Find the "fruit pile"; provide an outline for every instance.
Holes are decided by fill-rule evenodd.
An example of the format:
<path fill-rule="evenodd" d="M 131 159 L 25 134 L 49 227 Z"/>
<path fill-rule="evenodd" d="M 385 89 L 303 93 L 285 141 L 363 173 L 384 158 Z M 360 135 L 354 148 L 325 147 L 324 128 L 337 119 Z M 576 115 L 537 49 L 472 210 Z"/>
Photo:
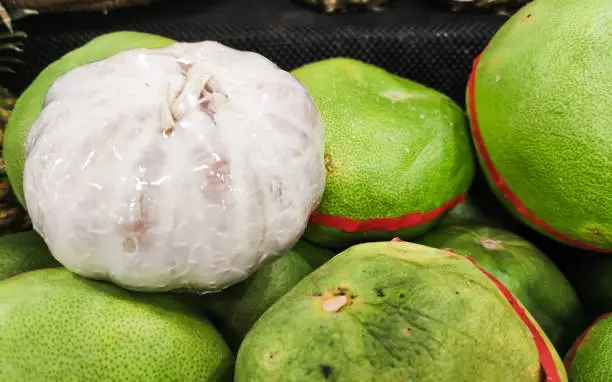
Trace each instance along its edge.
<path fill-rule="evenodd" d="M 116 32 L 100 36 L 48 66 L 19 98 L 10 116 L 3 143 L 3 155 L 12 191 L 30 217 L 33 229 L 0 237 L 0 381 L 526 381 L 611 381 L 612 373 L 612 247 L 612 160 L 609 156 L 612 95 L 612 13 L 607 0 L 536 0 L 520 10 L 500 29 L 477 59 L 466 87 L 466 111 L 443 93 L 356 59 L 338 57 L 311 63 L 287 73 L 259 54 L 241 51 L 211 41 L 184 43 L 145 33 Z M 522 234 L 527 230 L 561 249 L 544 248 Z M 568 252 L 575 261 L 566 270 L 558 264 L 559 252 Z M 482 175 L 489 197 L 477 186 Z"/>

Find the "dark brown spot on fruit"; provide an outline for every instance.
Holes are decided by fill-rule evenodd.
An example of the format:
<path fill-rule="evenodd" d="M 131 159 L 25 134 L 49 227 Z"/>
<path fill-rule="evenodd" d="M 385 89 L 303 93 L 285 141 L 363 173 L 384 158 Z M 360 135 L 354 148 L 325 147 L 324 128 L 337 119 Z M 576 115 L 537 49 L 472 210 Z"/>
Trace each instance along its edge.
<path fill-rule="evenodd" d="M 588 233 L 593 236 L 597 236 L 596 237 L 603 235 L 602 234 L 601 230 L 597 228 L 593 228 L 593 229 L 588 230 Z"/>
<path fill-rule="evenodd" d="M 332 367 L 328 365 L 322 364 L 321 366 L 320 364 L 320 369 L 321 373 L 325 379 L 329 379 L 330 378 L 333 371 Z"/>
<path fill-rule="evenodd" d="M 382 289 L 378 288 L 376 288 L 375 291 L 377 296 L 380 297 L 384 297 L 385 295 Z"/>
<path fill-rule="evenodd" d="M 411 328 L 402 328 L 401 331 L 406 335 L 411 335 L 412 333 L 412 332 Z"/>
<path fill-rule="evenodd" d="M 400 293 L 399 296 L 400 298 L 404 298 L 406 296 L 402 293 Z"/>
<path fill-rule="evenodd" d="M 527 13 L 525 17 L 526 20 L 531 19 L 533 15 L 531 14 L 533 13 Z"/>
<path fill-rule="evenodd" d="M 273 360 L 275 357 L 275 353 L 273 352 L 269 352 L 267 356 L 267 357 L 269 360 Z"/>
<path fill-rule="evenodd" d="M 171 136 L 173 135 L 175 130 L 174 127 L 170 127 L 162 130 L 162 134 L 167 137 Z"/>
<path fill-rule="evenodd" d="M 314 292 L 313 291 L 312 296 L 319 297 L 317 296 L 322 296 L 322 293 L 318 292 Z"/>
<path fill-rule="evenodd" d="M 334 172 L 333 171 L 334 169 L 331 156 L 329 155 L 331 154 L 325 154 L 324 157 L 325 167 L 328 173 Z"/>

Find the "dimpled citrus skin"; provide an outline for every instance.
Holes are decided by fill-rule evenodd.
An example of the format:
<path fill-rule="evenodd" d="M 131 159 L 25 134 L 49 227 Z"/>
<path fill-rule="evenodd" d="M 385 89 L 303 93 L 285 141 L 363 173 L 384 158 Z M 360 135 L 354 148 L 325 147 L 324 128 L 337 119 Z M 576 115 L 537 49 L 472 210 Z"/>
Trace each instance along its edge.
<path fill-rule="evenodd" d="M 568 355 L 575 351 L 574 356 L 569 365 L 568 370 L 568 377 L 570 382 L 607 382 L 612 380 L 612 364 L 610 360 L 612 349 L 612 316 L 608 316 L 599 320 L 591 327 L 587 331 L 583 339 L 578 341 L 575 345 L 576 348 L 571 350 Z"/>
<path fill-rule="evenodd" d="M 145 33 L 121 31 L 106 34 L 93 39 L 83 46 L 67 54 L 47 67 L 24 92 L 19 98 L 6 128 L 3 144 L 3 155 L 8 176 L 13 190 L 20 203 L 25 206 L 22 181 L 25 158 L 25 142 L 31 127 L 39 116 L 43 107 L 48 90 L 59 77 L 75 68 L 107 58 L 124 51 L 142 48 L 162 48 L 176 43 L 176 41 L 159 36 Z"/>
<path fill-rule="evenodd" d="M 33 270 L 50 267 L 61 267 L 61 265 L 52 255 L 44 241 L 36 231 L 26 231 L 0 237 L 0 281 L 13 276 L 17 274 Z"/>
<path fill-rule="evenodd" d="M 591 0 L 578 2 L 571 0 L 539 0 L 524 7 L 500 29 L 484 52 L 477 67 L 475 79 L 475 99 L 478 123 L 490 158 L 506 184 L 532 213 L 562 233 L 576 240 L 612 250 L 612 162 L 609 155 L 612 142 L 612 83 L 610 79 L 612 75 L 612 8 L 609 0 Z M 534 224 L 521 219 L 535 228 Z M 506 199 L 496 190 L 501 199 Z"/>
<path fill-rule="evenodd" d="M 62 268 L 31 271 L 0 282 L 0 380 L 17 382 L 26 381 L 182 381 L 214 381 L 226 378 L 233 364 L 233 356 L 221 337 L 208 321 L 191 313 L 170 296 L 158 294 L 134 294 L 106 283 L 83 279 Z"/>
<path fill-rule="evenodd" d="M 505 286 L 529 311 L 542 327 L 557 349 L 567 350 L 584 326 L 582 307 L 575 290 L 557 266 L 547 256 L 531 243 L 508 231 L 482 226 L 448 226 L 446 227 L 437 227 L 418 240 L 420 244 L 442 249 L 449 248 L 459 254 L 470 257 Z"/>
<path fill-rule="evenodd" d="M 476 376 L 478 381 L 541 381 L 539 356 L 532 335 L 495 284 L 463 256 L 407 242 L 379 242 L 356 245 L 339 254 L 305 278 L 267 310 L 248 333 L 239 350 L 236 361 L 235 382 L 307 381 L 472 381 Z M 559 370 L 561 381 L 566 381 L 561 360 L 546 337 L 542 336 Z M 332 298 L 345 295 L 347 302 L 339 309 L 327 304 Z M 527 311 L 527 317 L 540 329 Z"/>
<path fill-rule="evenodd" d="M 426 213 L 439 207 L 466 191 L 474 175 L 474 161 L 464 113 L 452 100 L 440 93 L 422 85 L 394 75 L 380 68 L 347 58 L 334 58 L 306 65 L 292 72 L 310 92 L 325 123 L 327 177 L 326 188 L 318 211 L 329 215 L 342 216 L 359 221 L 388 217 L 400 217 L 417 212 Z M 356 234 L 372 239 L 381 239 L 389 236 L 361 232 Z M 314 241 L 326 232 L 312 233 L 312 226 L 306 237 Z M 416 233 L 406 229 L 407 237 Z M 349 240 L 354 234 L 347 234 L 345 240 Z M 332 239 L 334 235 L 343 233 L 331 232 Z"/>

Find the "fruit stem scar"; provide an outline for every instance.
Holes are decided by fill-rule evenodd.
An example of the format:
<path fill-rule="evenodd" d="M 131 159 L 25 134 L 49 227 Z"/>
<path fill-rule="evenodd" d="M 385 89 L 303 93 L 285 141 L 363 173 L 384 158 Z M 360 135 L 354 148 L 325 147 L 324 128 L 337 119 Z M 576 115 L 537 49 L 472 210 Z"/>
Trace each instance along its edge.
<path fill-rule="evenodd" d="M 348 304 L 348 297 L 345 295 L 338 295 L 330 298 L 324 301 L 323 301 L 322 305 L 323 309 L 324 310 L 328 312 L 337 312 L 341 310 L 342 308 Z"/>
<path fill-rule="evenodd" d="M 483 247 L 487 249 L 503 249 L 503 247 L 498 240 L 497 240 L 490 238 L 485 237 L 480 239 L 480 242 Z"/>

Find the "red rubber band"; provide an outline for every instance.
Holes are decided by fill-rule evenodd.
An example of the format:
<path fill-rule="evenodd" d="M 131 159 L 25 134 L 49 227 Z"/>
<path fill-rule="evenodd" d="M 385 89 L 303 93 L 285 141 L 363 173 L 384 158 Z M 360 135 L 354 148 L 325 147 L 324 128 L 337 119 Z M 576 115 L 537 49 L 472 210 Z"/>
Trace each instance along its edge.
<path fill-rule="evenodd" d="M 483 53 L 481 53 L 474 61 L 471 75 L 470 76 L 467 89 L 468 95 L 468 107 L 470 116 L 472 135 L 474 139 L 475 145 L 486 167 L 490 176 L 499 190 L 512 205 L 519 214 L 539 228 L 561 241 L 578 248 L 605 253 L 612 253 L 612 249 L 608 249 L 600 248 L 590 243 L 582 242 L 572 238 L 560 232 L 528 210 L 527 208 L 508 186 L 504 181 L 500 174 L 495 167 L 485 146 L 479 125 L 477 116 L 475 96 L 475 81 L 477 66 Z"/>
<path fill-rule="evenodd" d="M 492 275 L 480 266 L 471 257 L 461 255 L 468 260 L 494 283 L 510 304 L 519 317 L 528 328 L 536 345 L 538 351 L 540 363 L 544 372 L 546 377 L 545 382 L 561 382 L 561 378 L 552 354 L 543 337 L 532 321 L 527 315 L 524 309 L 508 289 Z M 446 248 L 444 250 L 457 254 L 450 248 Z"/>
<path fill-rule="evenodd" d="M 421 225 L 441 216 L 445 212 L 465 200 L 465 194 L 462 194 L 445 204 L 426 213 L 418 212 L 411 213 L 399 218 L 379 218 L 363 221 L 356 220 L 341 216 L 337 216 L 325 214 L 318 211 L 313 212 L 310 218 L 311 224 L 317 224 L 342 230 L 346 232 L 352 233 L 360 231 L 396 231 Z"/>
<path fill-rule="evenodd" d="M 579 347 L 582 343 L 587 335 L 594 326 L 601 321 L 606 318 L 612 316 L 612 313 L 606 313 L 597 318 L 592 324 L 588 326 L 586 330 L 577 338 L 569 352 L 566 358 L 565 365 L 566 369 L 569 371 L 571 364 L 575 357 L 577 351 Z"/>

